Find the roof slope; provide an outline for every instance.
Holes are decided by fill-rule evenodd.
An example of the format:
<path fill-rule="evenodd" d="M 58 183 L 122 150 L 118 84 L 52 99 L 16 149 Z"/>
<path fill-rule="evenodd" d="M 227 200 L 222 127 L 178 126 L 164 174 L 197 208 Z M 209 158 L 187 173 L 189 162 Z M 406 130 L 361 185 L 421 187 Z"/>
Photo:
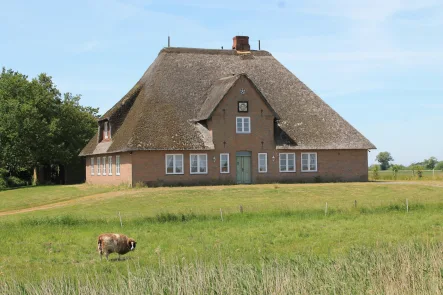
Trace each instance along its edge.
<path fill-rule="evenodd" d="M 279 117 L 278 126 L 291 140 L 285 142 L 295 142 L 296 144 L 282 145 L 278 148 L 315 149 L 372 149 L 376 147 L 330 107 L 269 53 L 265 51 L 252 51 L 248 54 L 239 54 L 234 50 L 218 50 L 179 48 L 164 48 L 133 89 L 101 118 L 110 120 L 113 129 L 112 142 L 107 153 L 134 150 L 200 150 L 213 149 L 213 145 L 209 143 L 207 134 L 202 126 L 196 126 L 195 119 L 208 117 L 221 98 L 235 82 L 239 75 L 245 72 Z M 98 142 L 95 136 L 79 155 L 93 154 Z M 221 79 L 230 75 L 234 78 Z"/>

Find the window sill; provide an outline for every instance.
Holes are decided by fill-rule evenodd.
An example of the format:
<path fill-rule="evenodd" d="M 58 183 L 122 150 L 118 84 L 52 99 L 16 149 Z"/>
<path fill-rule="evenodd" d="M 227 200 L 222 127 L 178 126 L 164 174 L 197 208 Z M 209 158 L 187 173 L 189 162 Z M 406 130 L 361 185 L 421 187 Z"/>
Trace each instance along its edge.
<path fill-rule="evenodd" d="M 190 172 L 191 175 L 203 175 L 208 174 L 208 172 Z"/>
<path fill-rule="evenodd" d="M 120 176 L 120 173 L 116 173 L 116 176 Z"/>
<path fill-rule="evenodd" d="M 296 171 L 278 171 L 281 173 L 296 173 Z"/>
<path fill-rule="evenodd" d="M 166 173 L 166 175 L 184 175 L 184 173 Z"/>
<path fill-rule="evenodd" d="M 310 173 L 314 172 L 314 173 L 319 171 L 317 170 L 301 170 L 301 172 L 306 173 Z"/>

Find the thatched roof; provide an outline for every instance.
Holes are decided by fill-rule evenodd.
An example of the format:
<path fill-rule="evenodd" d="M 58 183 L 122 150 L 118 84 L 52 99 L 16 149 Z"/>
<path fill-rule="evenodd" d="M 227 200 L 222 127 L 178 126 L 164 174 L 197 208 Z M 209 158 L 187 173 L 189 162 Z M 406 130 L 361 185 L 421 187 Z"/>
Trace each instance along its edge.
<path fill-rule="evenodd" d="M 227 92 L 235 83 L 240 75 L 245 73 L 276 115 L 276 139 L 277 149 L 372 149 L 376 147 L 330 107 L 268 52 L 264 51 L 237 52 L 236 50 L 221 50 L 178 48 L 164 48 L 136 85 L 113 107 L 99 120 L 109 120 L 112 129 L 112 141 L 107 148 L 106 153 L 136 150 L 214 150 L 211 133 L 199 121 L 210 117 L 214 109 Z M 82 156 L 104 152 L 103 147 L 98 148 L 96 135 L 81 152 Z"/>

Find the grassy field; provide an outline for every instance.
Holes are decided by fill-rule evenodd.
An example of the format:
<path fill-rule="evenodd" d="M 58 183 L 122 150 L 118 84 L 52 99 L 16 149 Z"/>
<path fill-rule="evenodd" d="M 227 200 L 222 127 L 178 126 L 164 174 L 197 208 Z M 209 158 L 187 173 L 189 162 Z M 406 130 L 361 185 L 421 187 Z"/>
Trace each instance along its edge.
<path fill-rule="evenodd" d="M 62 294 L 120 293 L 191 294 L 249 293 L 276 294 L 312 293 L 384 293 L 393 294 L 416 293 L 437 293 L 443 290 L 443 256 L 442 252 L 443 232 L 443 182 L 421 182 L 402 184 L 370 183 L 230 186 L 180 188 L 162 188 L 128 189 L 115 194 L 112 188 L 87 186 L 43 187 L 34 195 L 32 189 L 14 190 L 0 193 L 0 202 L 8 200 L 6 210 L 2 205 L 0 211 L 23 208 L 24 204 L 40 204 L 100 194 L 99 198 L 89 197 L 62 207 L 0 217 L 0 234 L 2 238 L 2 251 L 0 263 L 0 293 Z M 96 237 L 103 232 L 122 232 L 136 239 L 138 243 L 136 251 L 125 255 L 123 261 L 100 261 L 96 248 Z M 34 199 L 32 203 L 25 200 L 28 196 Z M 122 217 L 123 229 L 118 216 L 119 212 Z M 405 211 L 407 198 L 409 212 Z"/>
<path fill-rule="evenodd" d="M 374 179 L 373 171 L 369 171 L 369 178 L 372 180 L 404 180 L 427 181 L 432 180 L 439 181 L 443 181 L 443 170 L 423 170 L 420 178 L 415 170 L 415 173 L 411 170 L 399 170 L 395 176 L 394 172 L 391 170 L 385 170 L 383 171 L 378 171 L 378 179 Z"/>

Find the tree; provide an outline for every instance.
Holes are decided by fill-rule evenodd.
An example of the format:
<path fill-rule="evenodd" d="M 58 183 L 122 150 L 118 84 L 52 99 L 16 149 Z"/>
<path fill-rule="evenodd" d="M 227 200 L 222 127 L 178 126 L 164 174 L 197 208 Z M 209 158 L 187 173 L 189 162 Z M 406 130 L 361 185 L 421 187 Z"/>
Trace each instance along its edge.
<path fill-rule="evenodd" d="M 390 166 L 390 161 L 394 161 L 394 160 L 389 152 L 380 152 L 376 157 L 376 162 L 377 160 L 380 164 L 381 171 L 382 170 L 387 170 Z"/>
<path fill-rule="evenodd" d="M 36 78 L 29 81 L 27 76 L 14 71 L 3 68 L 0 74 L 0 168 L 4 168 L 12 175 L 17 175 L 20 171 L 34 169 L 34 177 L 36 177 L 37 167 L 44 165 L 66 165 L 77 159 L 79 153 L 96 131 L 97 125 L 96 121 L 98 110 L 90 107 L 84 107 L 79 104 L 80 96 L 74 96 L 69 93 L 64 94 L 63 99 L 60 92 L 53 83 L 51 77 L 45 74 L 41 74 Z"/>
<path fill-rule="evenodd" d="M 430 170 L 434 169 L 434 168 L 438 163 L 438 161 L 436 157 L 431 157 L 428 159 L 424 160 L 423 165 L 424 163 L 425 168 Z"/>
<path fill-rule="evenodd" d="M 442 170 L 443 172 L 443 161 L 439 161 L 441 162 L 438 162 L 434 168 L 436 170 Z"/>

